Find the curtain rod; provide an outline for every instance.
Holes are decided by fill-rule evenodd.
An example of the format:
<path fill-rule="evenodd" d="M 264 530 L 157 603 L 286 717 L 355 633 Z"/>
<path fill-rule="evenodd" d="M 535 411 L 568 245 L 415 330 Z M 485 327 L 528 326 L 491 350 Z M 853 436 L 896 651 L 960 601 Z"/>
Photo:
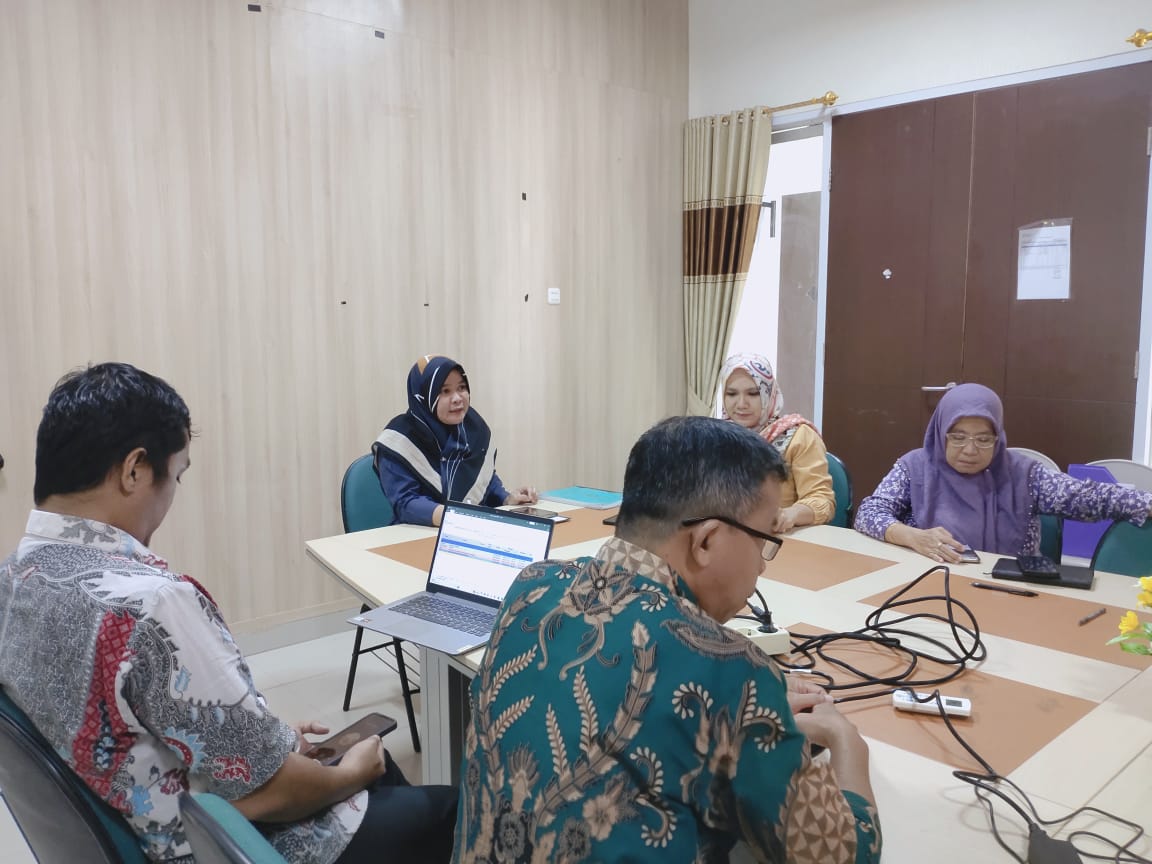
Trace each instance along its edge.
<path fill-rule="evenodd" d="M 797 108 L 819 105 L 830 107 L 837 101 L 838 95 L 833 91 L 829 90 L 822 96 L 807 100 L 773 107 L 766 107 L 759 109 L 761 116 L 768 116 L 775 113 Z M 723 125 L 728 125 L 730 121 L 730 115 L 724 114 L 699 119 L 709 120 L 712 124 L 719 123 Z M 742 123 L 745 115 L 741 111 L 737 116 L 737 121 Z"/>
<path fill-rule="evenodd" d="M 829 90 L 821 96 L 811 99 L 779 106 L 762 108 L 762 114 L 766 115 L 797 108 L 815 105 L 823 105 L 829 108 L 836 103 L 838 96 L 834 91 Z"/>

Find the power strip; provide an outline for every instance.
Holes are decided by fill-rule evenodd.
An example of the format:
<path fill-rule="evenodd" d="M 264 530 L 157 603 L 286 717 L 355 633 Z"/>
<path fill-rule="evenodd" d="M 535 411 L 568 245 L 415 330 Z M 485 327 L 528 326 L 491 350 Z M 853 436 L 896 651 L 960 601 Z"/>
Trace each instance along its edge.
<path fill-rule="evenodd" d="M 926 701 L 919 701 L 911 696 L 907 690 L 895 690 L 892 695 L 892 701 L 893 707 L 900 710 L 939 716 L 940 706 L 930 693 L 917 692 L 917 697 Z M 970 717 L 972 709 L 970 700 L 965 698 L 942 695 L 940 701 L 946 714 L 959 717 Z"/>
<path fill-rule="evenodd" d="M 791 650 L 791 641 L 790 634 L 785 629 L 778 627 L 772 632 L 765 631 L 758 622 L 742 619 L 734 619 L 724 626 L 746 637 L 769 655 L 789 654 Z"/>

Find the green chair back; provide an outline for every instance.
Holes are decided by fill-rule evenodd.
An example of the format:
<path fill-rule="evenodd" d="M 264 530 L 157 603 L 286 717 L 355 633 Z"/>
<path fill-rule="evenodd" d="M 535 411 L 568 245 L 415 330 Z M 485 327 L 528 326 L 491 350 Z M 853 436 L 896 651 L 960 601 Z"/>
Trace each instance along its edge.
<path fill-rule="evenodd" d="M 1062 556 L 1062 533 L 1063 523 L 1060 517 L 1050 514 L 1040 514 L 1040 553 L 1054 561 L 1059 562 Z"/>
<path fill-rule="evenodd" d="M 354 460 L 345 472 L 341 489 L 341 509 L 344 528 L 346 533 L 391 525 L 394 521 L 394 510 L 382 489 L 375 469 L 373 455 L 367 454 Z"/>
<path fill-rule="evenodd" d="M 136 835 L 122 816 L 93 792 L 55 751 L 23 711 L 0 689 L 0 787 L 13 818 L 37 860 L 42 862 L 63 861 L 78 864 L 148 864 Z"/>
<path fill-rule="evenodd" d="M 1116 521 L 1102 536 L 1095 550 L 1092 561 L 1092 570 L 1116 573 L 1131 576 L 1152 576 L 1152 517 L 1142 526 L 1138 527 L 1127 521 Z"/>
<path fill-rule="evenodd" d="M 180 798 L 181 818 L 197 864 L 286 864 L 285 860 L 247 819 L 226 800 L 214 794 L 182 792 Z"/>
<path fill-rule="evenodd" d="M 829 472 L 832 478 L 836 505 L 833 517 L 829 524 L 840 527 L 851 527 L 853 520 L 853 494 L 850 476 L 842 460 L 830 453 L 826 454 Z"/>

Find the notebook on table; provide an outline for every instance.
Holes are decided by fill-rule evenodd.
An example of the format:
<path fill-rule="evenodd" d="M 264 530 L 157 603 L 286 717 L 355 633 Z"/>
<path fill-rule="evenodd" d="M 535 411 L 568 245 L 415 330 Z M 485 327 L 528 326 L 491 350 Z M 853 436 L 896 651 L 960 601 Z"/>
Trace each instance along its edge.
<path fill-rule="evenodd" d="M 425 590 L 348 619 L 354 624 L 448 654 L 460 654 L 484 644 L 488 639 L 500 605 L 516 576 L 529 564 L 547 558 L 554 525 L 553 520 L 459 503 L 447 503 L 444 510 Z"/>

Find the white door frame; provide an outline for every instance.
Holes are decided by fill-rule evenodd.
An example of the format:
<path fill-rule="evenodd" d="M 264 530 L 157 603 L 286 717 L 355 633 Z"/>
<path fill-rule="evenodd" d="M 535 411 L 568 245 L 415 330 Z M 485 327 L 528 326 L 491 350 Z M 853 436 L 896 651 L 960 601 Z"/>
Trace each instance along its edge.
<path fill-rule="evenodd" d="M 825 354 L 830 175 L 831 169 L 832 117 L 862 112 L 911 102 L 1028 83 L 1047 79 L 1152 61 L 1152 52 L 1134 50 L 1123 54 L 906 93 L 821 109 L 787 112 L 774 118 L 774 128 L 778 130 L 794 126 L 823 124 L 824 152 L 823 195 L 821 201 L 815 371 L 813 420 L 818 427 L 822 426 Z M 1152 181 L 1147 192 L 1147 211 L 1137 379 L 1132 459 L 1152 465 L 1152 309 Z"/>

